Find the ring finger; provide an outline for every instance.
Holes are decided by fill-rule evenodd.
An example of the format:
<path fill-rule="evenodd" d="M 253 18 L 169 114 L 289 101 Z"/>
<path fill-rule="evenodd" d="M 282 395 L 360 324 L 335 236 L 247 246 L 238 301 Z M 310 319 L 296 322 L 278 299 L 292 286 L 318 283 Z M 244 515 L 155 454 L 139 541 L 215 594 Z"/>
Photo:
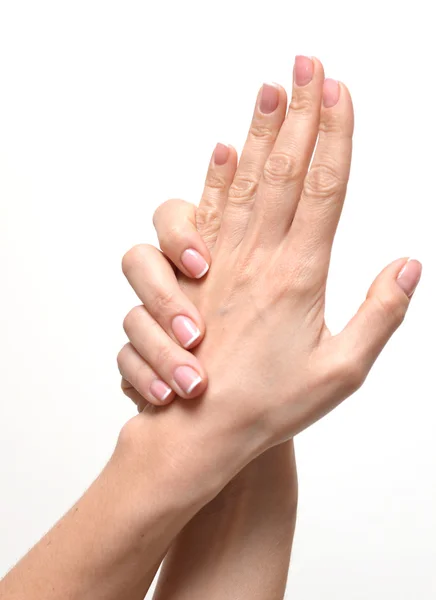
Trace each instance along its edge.
<path fill-rule="evenodd" d="M 161 380 L 157 374 L 136 351 L 132 345 L 129 343 L 122 348 L 117 358 L 118 366 L 122 379 L 121 387 L 124 394 L 128 396 L 138 406 L 138 411 L 145 406 L 147 402 L 152 404 L 161 406 L 169 403 L 173 400 L 175 395 L 173 391 L 165 382 Z"/>
<path fill-rule="evenodd" d="M 145 307 L 141 304 L 130 311 L 124 320 L 124 330 L 131 344 L 138 354 L 155 371 L 159 378 L 180 396 L 184 398 L 191 398 L 203 392 L 207 384 L 207 379 L 204 370 L 196 357 L 173 341 L 147 311 Z"/>

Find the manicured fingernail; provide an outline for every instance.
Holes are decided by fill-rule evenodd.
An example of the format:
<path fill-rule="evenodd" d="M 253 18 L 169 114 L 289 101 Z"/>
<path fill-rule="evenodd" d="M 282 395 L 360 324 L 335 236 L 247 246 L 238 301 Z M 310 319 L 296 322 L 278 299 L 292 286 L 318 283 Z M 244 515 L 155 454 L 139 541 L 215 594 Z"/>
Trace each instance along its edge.
<path fill-rule="evenodd" d="M 172 327 L 174 334 L 180 343 L 186 348 L 190 347 L 196 340 L 200 337 L 201 333 L 199 329 L 191 319 L 187 317 L 178 315 L 173 319 L 172 323 Z"/>
<path fill-rule="evenodd" d="M 420 262 L 414 259 L 409 258 L 408 260 L 399 273 L 397 278 L 397 282 L 400 287 L 406 294 L 409 298 L 413 294 L 419 282 L 421 276 L 422 270 L 422 266 Z"/>
<path fill-rule="evenodd" d="M 304 86 L 310 83 L 313 79 L 314 67 L 313 61 L 308 57 L 299 55 L 295 57 L 294 72 L 294 82 L 299 86 Z"/>
<path fill-rule="evenodd" d="M 337 104 L 339 99 L 340 89 L 338 81 L 331 79 L 325 79 L 323 86 L 323 103 L 324 107 L 328 108 L 332 107 Z"/>
<path fill-rule="evenodd" d="M 180 387 L 186 394 L 190 394 L 202 381 L 201 376 L 192 368 L 188 366 L 182 366 L 176 368 L 174 372 L 174 379 Z"/>
<path fill-rule="evenodd" d="M 150 387 L 150 393 L 158 400 L 162 402 L 166 400 L 171 393 L 171 389 L 166 383 L 159 379 L 152 380 Z"/>
<path fill-rule="evenodd" d="M 262 88 L 260 98 L 259 108 L 262 113 L 266 114 L 270 114 L 276 110 L 278 106 L 279 102 L 279 91 L 278 87 L 274 84 L 269 84 L 265 83 Z"/>
<path fill-rule="evenodd" d="M 227 162 L 229 155 L 229 151 L 230 153 L 229 147 L 219 142 L 216 146 L 214 153 L 214 160 L 215 164 L 219 166 L 223 165 Z"/>
<path fill-rule="evenodd" d="M 209 266 L 205 259 L 200 255 L 200 253 L 193 249 L 187 249 L 182 253 L 181 260 L 182 263 L 192 276 L 198 279 L 204 276 L 209 268 Z"/>

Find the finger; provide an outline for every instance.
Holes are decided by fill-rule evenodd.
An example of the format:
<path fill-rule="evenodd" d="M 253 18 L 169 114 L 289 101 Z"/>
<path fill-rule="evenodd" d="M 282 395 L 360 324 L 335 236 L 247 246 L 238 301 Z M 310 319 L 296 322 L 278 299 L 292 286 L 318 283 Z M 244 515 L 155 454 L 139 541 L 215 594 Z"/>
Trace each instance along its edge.
<path fill-rule="evenodd" d="M 208 270 L 210 263 L 210 253 L 207 245 L 197 229 L 196 206 L 183 200 L 173 199 L 165 202 L 158 207 L 153 216 L 153 221 L 158 237 L 160 247 L 165 255 L 169 258 L 180 271 L 190 278 L 202 278 Z"/>
<path fill-rule="evenodd" d="M 123 378 L 122 379 L 121 384 L 121 388 L 125 396 L 131 399 L 134 404 L 136 405 L 138 412 L 142 412 L 144 410 L 145 406 L 150 405 L 150 402 L 141 396 L 136 390 L 130 382 Z M 154 404 L 154 406 L 161 406 L 165 404 L 169 403 L 173 400 L 168 398 L 168 401 L 159 402 Z"/>
<path fill-rule="evenodd" d="M 184 398 L 191 398 L 205 391 L 207 384 L 207 379 L 204 370 L 196 357 L 190 352 L 182 348 L 171 339 L 147 311 L 145 307 L 141 305 L 130 311 L 124 320 L 124 329 L 131 344 L 142 358 L 155 371 L 159 378 L 179 395 Z"/>
<path fill-rule="evenodd" d="M 198 310 L 182 291 L 174 273 L 168 261 L 158 249 L 150 245 L 145 244 L 133 247 L 124 257 L 122 263 L 123 271 L 130 284 L 147 310 L 164 331 L 185 348 L 192 348 L 200 342 L 204 333 L 204 325 L 203 320 Z"/>
<path fill-rule="evenodd" d="M 237 245 L 243 237 L 253 205 L 258 185 L 266 161 L 270 153 L 284 120 L 286 113 L 287 96 L 285 90 L 276 84 L 264 84 L 258 94 L 253 116 L 247 139 L 244 146 L 232 185 L 230 187 L 221 227 L 223 241 L 229 240 L 230 244 Z"/>
<path fill-rule="evenodd" d="M 262 178 L 250 225 L 264 239 L 277 243 L 277 238 L 287 233 L 299 201 L 304 181 L 314 149 L 318 134 L 324 77 L 323 67 L 319 59 L 297 56 L 294 67 L 294 79 L 292 99 L 287 116 L 271 152 L 264 166 Z"/>
<path fill-rule="evenodd" d="M 343 84 L 330 80 L 326 80 L 324 86 L 319 138 L 312 165 L 305 179 L 303 190 L 290 233 L 290 242 L 294 252 L 299 252 L 312 257 L 312 261 L 322 276 L 326 278 L 329 263 L 332 244 L 344 202 L 350 170 L 352 150 L 352 141 L 354 122 L 352 101 L 349 91 Z"/>
<path fill-rule="evenodd" d="M 332 378 L 332 385 L 347 386 L 353 391 L 360 387 L 374 362 L 392 335 L 402 322 L 408 309 L 411 297 L 420 279 L 422 268 L 421 262 L 414 260 L 407 260 L 403 258 L 395 261 L 388 266 L 380 273 L 371 286 L 366 299 L 356 314 L 341 333 L 328 339 L 324 345 L 324 353 L 328 362 L 336 361 L 336 371 Z"/>
<path fill-rule="evenodd" d="M 218 143 L 215 149 L 210 162 L 206 178 L 202 197 L 196 213 L 196 226 L 206 245 L 209 249 L 214 246 L 221 224 L 222 216 L 227 199 L 230 186 L 232 184 L 236 171 L 238 158 L 236 150 L 232 147 Z"/>
<path fill-rule="evenodd" d="M 119 371 L 122 376 L 121 386 L 123 393 L 132 399 L 138 407 L 138 411 L 142 410 L 146 402 L 161 406 L 167 404 L 173 401 L 175 397 L 173 390 L 163 381 L 158 376 L 155 372 L 142 358 L 136 351 L 130 343 L 127 343 L 119 353 L 117 359 Z"/>

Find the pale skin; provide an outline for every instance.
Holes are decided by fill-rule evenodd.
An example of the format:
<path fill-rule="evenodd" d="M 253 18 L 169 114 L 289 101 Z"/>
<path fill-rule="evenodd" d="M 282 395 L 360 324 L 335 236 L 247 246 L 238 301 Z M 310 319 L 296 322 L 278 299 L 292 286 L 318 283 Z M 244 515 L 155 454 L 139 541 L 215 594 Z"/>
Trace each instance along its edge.
<path fill-rule="evenodd" d="M 289 441 L 269 450 L 249 465 L 210 503 L 188 524 L 172 545 L 162 571 L 155 596 L 156 600 L 171 598 L 197 600 L 206 594 L 213 599 L 237 595 L 241 598 L 262 599 L 282 598 L 285 590 L 296 515 L 297 481 L 293 443 Z M 140 357 L 142 344 L 135 350 L 134 339 L 149 340 L 155 336 L 155 325 L 151 326 L 151 321 L 162 326 L 161 339 L 166 348 L 165 355 L 172 355 L 174 364 L 184 365 L 184 360 L 176 361 L 181 354 L 175 344 L 191 348 L 199 345 L 203 336 L 204 324 L 195 307 L 183 293 L 160 253 L 149 245 L 133 248 L 124 259 L 126 275 L 143 303 L 128 315 L 126 330 L 129 331 L 128 320 L 147 311 L 149 315 L 144 327 L 139 326 L 128 345 L 119 353 L 119 369 L 129 371 L 132 383 L 123 378 L 122 389 L 142 409 L 147 402 L 160 406 L 172 401 L 174 393 L 161 400 L 153 396 L 150 386 L 156 383 L 159 364 L 145 364 Z M 218 217 L 236 173 L 237 157 L 234 149 L 218 144 L 210 163 L 204 190 L 198 212 L 194 205 L 178 200 L 168 201 L 157 210 L 154 221 L 161 247 L 167 257 L 190 278 L 200 275 L 211 261 L 210 252 L 216 240 L 220 223 Z M 257 99 L 252 123 L 239 168 L 239 176 L 256 180 L 262 169 L 262 152 L 254 130 L 260 127 L 279 128 L 286 113 L 286 98 L 268 88 L 265 95 L 278 94 L 277 115 L 260 111 L 263 89 Z M 203 260 L 189 261 L 193 271 L 187 270 L 181 258 L 187 252 L 203 255 Z M 133 253 L 138 259 L 139 269 L 132 272 L 128 267 Z M 256 169 L 244 171 L 240 166 L 249 161 Z M 182 330 L 180 321 L 188 318 L 190 322 Z M 198 396 L 200 391 L 194 390 L 190 397 Z M 175 318 L 177 328 L 171 328 Z"/>
<path fill-rule="evenodd" d="M 404 317 L 421 272 L 420 263 L 402 258 L 389 265 L 375 280 L 362 307 L 341 334 L 331 336 L 324 322 L 324 295 L 330 252 L 346 189 L 350 164 L 353 121 L 351 99 L 345 86 L 325 79 L 320 61 L 314 60 L 297 65 L 292 101 L 288 115 L 276 129 L 257 128 L 258 156 L 255 162 L 243 156 L 223 203 L 214 209 L 219 221 L 219 230 L 210 254 L 211 268 L 201 281 L 182 280 L 182 289 L 204 319 L 205 338 L 192 355 L 175 345 L 170 352 L 153 352 L 168 331 L 157 325 L 153 348 L 142 346 L 135 330 L 146 322 L 137 315 L 125 324 L 131 342 L 144 364 L 185 398 L 156 409 L 143 411 L 124 426 L 110 463 L 78 503 L 6 577 L 0 585 L 1 598 L 64 599 L 140 597 L 165 552 L 185 525 L 221 492 L 237 474 L 268 450 L 287 440 L 325 414 L 360 386 L 377 356 Z M 196 388 L 184 394 L 180 386 L 187 384 L 189 372 L 173 374 L 178 366 L 190 365 L 202 377 Z M 135 250 L 124 270 L 141 272 L 141 253 Z M 162 597 L 179 597 L 169 584 Z M 310 170 L 309 165 L 317 136 L 318 143 Z M 255 175 L 247 180 L 242 169 Z M 148 386 L 143 395 L 151 403 Z M 171 559 L 167 579 L 171 582 Z M 191 392 L 202 394 L 196 400 Z"/>

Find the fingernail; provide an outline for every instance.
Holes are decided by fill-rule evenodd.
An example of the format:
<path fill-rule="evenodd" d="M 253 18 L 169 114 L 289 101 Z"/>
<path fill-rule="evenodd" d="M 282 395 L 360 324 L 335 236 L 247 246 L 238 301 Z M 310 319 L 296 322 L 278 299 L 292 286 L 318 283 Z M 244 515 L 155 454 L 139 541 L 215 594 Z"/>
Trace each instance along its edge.
<path fill-rule="evenodd" d="M 204 276 L 209 268 L 209 266 L 205 259 L 200 255 L 200 253 L 193 249 L 187 249 L 182 253 L 181 260 L 182 263 L 192 276 L 198 279 Z"/>
<path fill-rule="evenodd" d="M 215 164 L 219 166 L 223 165 L 227 162 L 229 155 L 229 151 L 230 153 L 229 147 L 219 142 L 216 146 L 214 153 L 214 160 Z"/>
<path fill-rule="evenodd" d="M 397 277 L 397 282 L 400 287 L 406 294 L 409 298 L 413 294 L 419 282 L 421 276 L 422 270 L 422 264 L 418 261 L 414 259 L 409 258 L 408 260 L 399 273 Z"/>
<path fill-rule="evenodd" d="M 260 111 L 265 114 L 270 114 L 276 110 L 278 106 L 279 102 L 279 91 L 278 87 L 274 84 L 269 84 L 265 83 L 262 87 L 259 107 Z"/>
<path fill-rule="evenodd" d="M 180 387 L 186 394 L 190 394 L 202 381 L 202 379 L 198 373 L 192 368 L 188 366 L 182 366 L 176 368 L 174 372 L 174 379 Z"/>
<path fill-rule="evenodd" d="M 299 86 L 304 86 L 310 83 L 313 79 L 314 67 L 313 61 L 308 57 L 299 55 L 295 57 L 294 72 L 294 82 Z"/>
<path fill-rule="evenodd" d="M 150 393 L 158 400 L 162 402 L 166 400 L 171 393 L 171 389 L 166 383 L 159 379 L 152 380 L 150 387 Z"/>
<path fill-rule="evenodd" d="M 339 97 L 340 89 L 338 81 L 331 79 L 325 79 L 323 86 L 323 103 L 324 107 L 328 108 L 332 107 L 338 103 Z"/>
<path fill-rule="evenodd" d="M 186 348 L 190 347 L 194 342 L 196 340 L 200 337 L 201 333 L 199 329 L 191 319 L 187 317 L 178 315 L 173 319 L 172 323 L 172 327 L 174 334 L 180 343 Z"/>

